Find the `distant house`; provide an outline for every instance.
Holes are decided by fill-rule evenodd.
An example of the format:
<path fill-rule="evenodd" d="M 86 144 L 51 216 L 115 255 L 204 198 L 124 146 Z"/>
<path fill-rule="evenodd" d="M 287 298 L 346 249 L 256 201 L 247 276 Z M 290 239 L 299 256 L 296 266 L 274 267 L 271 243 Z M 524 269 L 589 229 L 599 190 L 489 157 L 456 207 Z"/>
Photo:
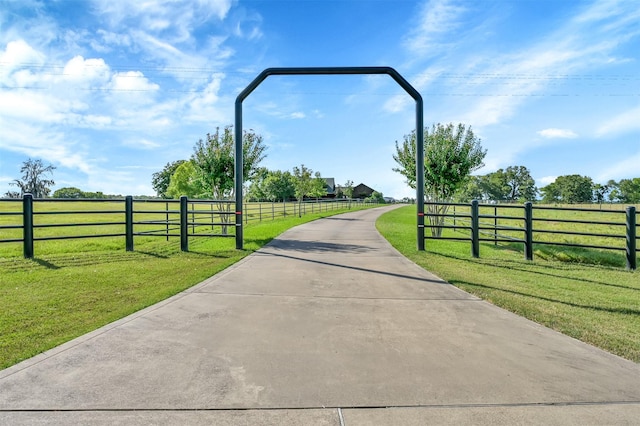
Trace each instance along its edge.
<path fill-rule="evenodd" d="M 361 183 L 353 188 L 353 193 L 352 198 L 363 199 L 368 197 L 371 196 L 374 191 L 375 190 L 371 188 L 362 183 Z"/>
<path fill-rule="evenodd" d="M 324 198 L 334 198 L 336 195 L 336 191 L 335 178 L 323 178 L 325 181 L 325 185 L 326 195 L 322 197 Z"/>

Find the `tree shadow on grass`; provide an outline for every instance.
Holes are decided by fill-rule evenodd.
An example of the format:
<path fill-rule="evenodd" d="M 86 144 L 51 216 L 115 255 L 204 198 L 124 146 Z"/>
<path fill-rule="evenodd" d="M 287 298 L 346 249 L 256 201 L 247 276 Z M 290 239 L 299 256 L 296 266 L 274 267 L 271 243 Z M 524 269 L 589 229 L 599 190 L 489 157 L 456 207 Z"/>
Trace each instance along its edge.
<path fill-rule="evenodd" d="M 625 266 L 625 256 L 617 252 L 608 252 L 590 248 L 580 247 L 559 246 L 540 244 L 534 244 L 534 259 L 536 255 L 571 264 L 589 265 L 599 267 L 603 267 L 620 268 Z M 524 244 L 520 243 L 504 243 L 496 245 L 491 245 L 492 249 L 503 251 L 512 251 L 524 254 Z M 489 244 L 481 244 L 484 246 Z"/>
<path fill-rule="evenodd" d="M 58 270 L 63 268 L 78 267 L 115 263 L 124 263 L 134 261 L 138 261 L 142 258 L 148 257 L 160 259 L 169 259 L 170 256 L 160 253 L 137 251 L 132 252 L 114 251 L 108 252 L 86 252 L 77 254 L 57 255 L 48 256 L 47 258 L 21 259 L 14 259 L 10 261 L 0 262 L 0 268 L 9 272 L 22 272 L 32 270 L 35 268 L 43 268 L 49 270 Z"/>
<path fill-rule="evenodd" d="M 461 280 L 451 280 L 450 282 L 455 285 L 465 285 L 470 287 L 488 289 L 536 299 L 554 303 L 557 303 L 577 308 L 594 310 L 612 313 L 628 315 L 640 315 L 640 310 L 629 308 L 614 308 L 591 305 L 585 305 L 563 300 L 555 299 L 523 292 L 495 287 L 483 284 L 470 282 Z"/>
<path fill-rule="evenodd" d="M 542 267 L 546 270 L 554 270 L 566 272 L 564 276 L 558 273 L 544 272 L 523 267 L 521 265 L 518 261 L 510 260 L 499 260 L 499 263 L 490 259 L 483 260 L 479 259 L 466 258 L 457 256 L 434 252 L 430 252 L 431 254 L 470 263 L 487 266 L 535 274 L 560 279 L 579 281 L 586 283 L 639 291 L 640 291 L 640 288 L 636 287 L 617 284 L 578 277 L 570 276 L 566 275 L 567 270 L 553 265 L 545 265 Z"/>

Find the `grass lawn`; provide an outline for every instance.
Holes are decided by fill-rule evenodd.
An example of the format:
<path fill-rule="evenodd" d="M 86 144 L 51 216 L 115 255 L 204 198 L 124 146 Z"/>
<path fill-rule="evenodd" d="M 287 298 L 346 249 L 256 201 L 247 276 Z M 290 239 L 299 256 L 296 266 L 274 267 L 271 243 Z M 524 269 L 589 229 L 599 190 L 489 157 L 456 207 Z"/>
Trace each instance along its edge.
<path fill-rule="evenodd" d="M 190 252 L 180 252 L 179 238 L 173 238 L 168 243 L 164 238 L 136 237 L 134 252 L 125 252 L 123 238 L 112 238 L 36 242 L 34 260 L 23 259 L 21 249 L 10 242 L 0 247 L 0 370 L 169 297 L 196 284 L 220 271 L 256 250 L 287 229 L 296 225 L 350 210 L 336 210 L 265 222 L 250 222 L 245 228 L 245 251 L 235 250 L 235 238 L 191 238 L 189 244 Z"/>
<path fill-rule="evenodd" d="M 408 206 L 384 214 L 377 222 L 378 229 L 393 246 L 414 262 L 451 283 L 494 304 L 568 335 L 636 362 L 640 362 L 640 274 L 622 268 L 603 265 L 557 261 L 555 257 L 545 256 L 544 249 L 536 248 L 533 262 L 526 261 L 521 249 L 515 245 L 494 245 L 490 243 L 481 244 L 479 260 L 471 256 L 470 243 L 439 240 L 426 240 L 426 252 L 417 252 L 416 244 L 415 206 Z M 584 262 L 591 256 L 582 256 L 577 261 Z"/>

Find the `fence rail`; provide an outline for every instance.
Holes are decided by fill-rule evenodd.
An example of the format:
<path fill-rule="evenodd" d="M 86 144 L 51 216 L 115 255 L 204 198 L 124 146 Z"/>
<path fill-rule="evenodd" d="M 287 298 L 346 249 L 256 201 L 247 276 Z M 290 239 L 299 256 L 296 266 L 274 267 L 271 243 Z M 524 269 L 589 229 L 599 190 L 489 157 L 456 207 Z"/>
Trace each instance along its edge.
<path fill-rule="evenodd" d="M 426 227 L 432 230 L 431 235 L 425 235 L 425 239 L 439 239 L 471 242 L 472 257 L 480 257 L 480 242 L 507 243 L 523 243 L 526 260 L 533 260 L 533 245 L 546 245 L 617 251 L 625 251 L 627 269 L 633 270 L 637 268 L 639 229 L 638 213 L 635 206 L 629 206 L 622 210 L 599 210 L 575 207 L 560 207 L 538 206 L 528 202 L 523 205 L 504 205 L 482 204 L 475 201 L 468 204 L 458 203 L 426 203 L 425 216 L 429 219 Z M 577 216 L 598 216 L 592 220 L 580 217 L 566 218 L 567 213 Z M 454 235 L 442 235 L 442 229 L 454 230 Z M 581 231 L 581 227 L 588 228 Z"/>
<path fill-rule="evenodd" d="M 190 200 L 184 196 L 178 200 L 138 199 L 128 196 L 123 199 L 35 199 L 29 193 L 20 199 L 0 199 L 0 243 L 22 243 L 24 258 L 34 258 L 34 241 L 45 241 L 113 237 L 124 237 L 125 249 L 133 252 L 135 236 L 174 238 L 180 238 L 181 251 L 188 251 L 190 237 L 235 237 L 235 201 L 205 200 Z M 298 202 L 270 203 L 244 203 L 244 222 L 273 220 L 284 217 L 336 210 L 361 205 L 361 200 L 338 199 Z"/>

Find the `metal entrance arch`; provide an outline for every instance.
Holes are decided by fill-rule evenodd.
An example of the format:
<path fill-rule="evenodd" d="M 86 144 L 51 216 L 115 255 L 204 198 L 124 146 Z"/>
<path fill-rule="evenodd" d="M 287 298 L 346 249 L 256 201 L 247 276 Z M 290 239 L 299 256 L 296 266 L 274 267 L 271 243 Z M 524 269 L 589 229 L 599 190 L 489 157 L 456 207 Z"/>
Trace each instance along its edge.
<path fill-rule="evenodd" d="M 417 244 L 418 250 L 424 250 L 425 241 L 424 236 L 424 153 L 423 100 L 418 91 L 414 88 L 394 69 L 390 67 L 311 67 L 307 68 L 268 68 L 261 72 L 236 98 L 235 108 L 235 203 L 236 249 L 243 249 L 243 188 L 244 178 L 243 174 L 242 123 L 242 102 L 268 77 L 272 75 L 360 75 L 383 74 L 391 76 L 416 102 L 416 194 L 417 216 Z"/>

